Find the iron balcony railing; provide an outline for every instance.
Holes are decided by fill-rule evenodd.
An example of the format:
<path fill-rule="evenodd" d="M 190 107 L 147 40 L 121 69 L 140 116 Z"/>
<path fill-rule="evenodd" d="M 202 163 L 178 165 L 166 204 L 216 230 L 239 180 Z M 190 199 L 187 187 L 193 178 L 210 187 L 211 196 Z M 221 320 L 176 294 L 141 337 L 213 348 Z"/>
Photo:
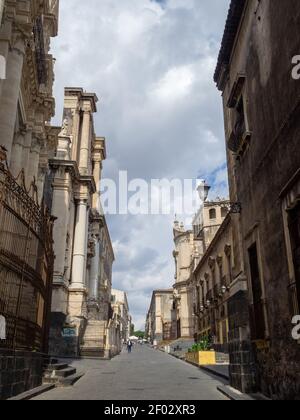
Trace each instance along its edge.
<path fill-rule="evenodd" d="M 51 290 L 54 258 L 52 233 L 53 227 L 53 221 L 44 205 L 39 206 L 37 200 L 37 188 L 33 182 L 29 190 L 26 189 L 23 171 L 17 179 L 12 176 L 4 163 L 0 162 L 0 315 L 6 319 L 6 339 L 0 341 L 0 347 L 10 349 L 22 349 L 38 351 L 47 351 L 47 340 L 48 322 L 51 298 Z"/>

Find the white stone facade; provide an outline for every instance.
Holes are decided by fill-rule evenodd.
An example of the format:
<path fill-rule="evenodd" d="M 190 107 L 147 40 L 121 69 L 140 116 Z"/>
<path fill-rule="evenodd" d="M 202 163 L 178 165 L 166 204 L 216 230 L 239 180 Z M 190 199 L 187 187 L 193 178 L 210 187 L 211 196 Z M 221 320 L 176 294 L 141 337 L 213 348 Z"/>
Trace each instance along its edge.
<path fill-rule="evenodd" d="M 98 350 L 98 355 L 104 351 L 106 330 L 110 317 L 110 298 L 112 279 L 112 267 L 114 255 L 106 222 L 102 211 L 100 199 L 100 187 L 102 164 L 106 157 L 105 139 L 95 136 L 93 115 L 97 110 L 98 97 L 94 94 L 85 92 L 80 88 L 65 88 L 65 95 L 63 124 L 58 137 L 58 145 L 56 155 L 50 162 L 53 187 L 53 196 L 52 215 L 57 218 L 54 229 L 54 236 L 56 260 L 54 270 L 52 309 L 52 325 L 50 339 L 50 350 L 52 354 L 79 356 L 82 346 L 85 353 Z M 72 332 L 71 336 L 64 336 L 64 329 Z M 100 329 L 104 333 L 99 337 Z"/>
<path fill-rule="evenodd" d="M 162 290 L 157 290 L 153 292 L 152 298 L 146 322 L 146 329 L 145 331 L 146 339 L 155 346 L 159 346 L 162 342 L 175 340 L 177 336 L 176 313 L 174 311 L 174 294 L 173 289 L 164 289 Z"/>
<path fill-rule="evenodd" d="M 0 51 L 1 63 L 5 68 L 5 79 L 0 78 L 0 144 L 6 151 L 7 159 L 12 175 L 17 177 L 23 169 L 26 185 L 28 189 L 35 178 L 37 184 L 39 201 L 42 201 L 44 194 L 44 185 L 47 180 L 48 168 L 48 158 L 52 156 L 56 147 L 56 129 L 50 127 L 50 120 L 54 116 L 55 104 L 52 93 L 53 79 L 53 56 L 49 53 L 51 38 L 57 36 L 58 26 L 58 1 L 42 1 L 34 0 L 6 1 L 0 0 Z"/>
<path fill-rule="evenodd" d="M 130 336 L 130 331 L 132 320 L 130 314 L 128 300 L 126 292 L 114 289 L 112 291 L 112 306 L 117 318 L 118 322 L 120 326 L 120 340 L 119 338 L 120 343 L 127 342 Z"/>

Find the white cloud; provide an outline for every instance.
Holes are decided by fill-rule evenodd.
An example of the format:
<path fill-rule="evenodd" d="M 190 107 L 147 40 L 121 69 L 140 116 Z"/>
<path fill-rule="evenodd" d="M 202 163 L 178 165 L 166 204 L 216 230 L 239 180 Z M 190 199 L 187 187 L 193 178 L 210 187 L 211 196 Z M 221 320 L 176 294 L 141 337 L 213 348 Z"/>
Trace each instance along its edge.
<path fill-rule="evenodd" d="M 153 91 L 151 93 L 159 99 L 169 101 L 175 101 L 189 94 L 195 80 L 195 77 L 191 66 L 182 66 L 170 69 L 154 87 Z"/>
<path fill-rule="evenodd" d="M 193 178 L 200 174 L 204 179 L 223 165 L 225 157 L 221 99 L 213 82 L 213 74 L 228 7 L 229 0 L 168 0 L 160 6 L 158 2 L 149 0 L 71 0 L 61 0 L 59 36 L 53 43 L 53 54 L 57 58 L 55 92 L 57 107 L 56 123 L 61 121 L 64 86 L 81 86 L 87 90 L 96 92 L 100 98 L 99 111 L 95 118 L 96 133 L 107 137 L 108 158 L 104 165 L 104 176 L 117 179 L 119 169 L 129 170 L 129 178 Z M 174 272 L 172 252 L 172 216 L 142 217 L 117 217 L 108 218 L 116 248 L 115 287 L 128 289 L 131 308 L 138 327 L 142 327 L 141 322 L 145 317 L 152 290 L 157 287 L 168 287 L 172 285 Z M 217 178 L 223 180 L 221 173 Z"/>

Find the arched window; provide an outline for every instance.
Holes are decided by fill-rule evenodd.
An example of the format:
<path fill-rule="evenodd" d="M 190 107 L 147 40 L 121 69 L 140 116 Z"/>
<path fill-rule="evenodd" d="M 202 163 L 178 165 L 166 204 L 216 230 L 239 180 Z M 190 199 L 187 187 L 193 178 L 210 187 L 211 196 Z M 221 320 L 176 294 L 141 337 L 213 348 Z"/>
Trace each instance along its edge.
<path fill-rule="evenodd" d="M 216 219 L 217 217 L 216 209 L 211 209 L 209 212 L 210 221 L 211 220 Z"/>

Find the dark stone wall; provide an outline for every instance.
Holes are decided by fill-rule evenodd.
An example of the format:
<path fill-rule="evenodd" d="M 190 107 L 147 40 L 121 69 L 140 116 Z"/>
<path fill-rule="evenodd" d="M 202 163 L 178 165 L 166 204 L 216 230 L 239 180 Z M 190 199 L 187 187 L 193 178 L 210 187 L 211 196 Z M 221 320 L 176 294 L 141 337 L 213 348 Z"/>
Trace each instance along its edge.
<path fill-rule="evenodd" d="M 11 350 L 4 350 L 0 349 L 0 400 L 4 400 L 10 398 L 39 386 L 42 384 L 43 372 L 43 364 L 45 355 L 38 353 L 17 351 L 15 353 Z"/>
<path fill-rule="evenodd" d="M 87 320 L 83 319 L 79 321 L 80 325 L 79 329 L 80 333 L 79 336 L 69 337 L 63 337 L 62 333 L 63 329 L 66 325 L 66 315 L 62 313 L 52 312 L 51 315 L 51 319 L 49 337 L 49 355 L 56 357 L 80 357 L 80 348 L 87 323 Z"/>
<path fill-rule="evenodd" d="M 252 134 L 250 147 L 240 161 L 234 163 L 238 199 L 242 204 L 242 231 L 245 260 L 247 265 L 247 238 L 253 227 L 257 226 L 261 251 L 261 258 L 266 296 L 269 336 L 265 348 L 255 347 L 255 353 L 257 369 L 256 374 L 260 388 L 266 395 L 275 399 L 300 399 L 300 345 L 291 338 L 291 320 L 293 314 L 290 307 L 289 284 L 290 280 L 289 276 L 280 193 L 289 182 L 300 167 L 300 81 L 292 79 L 292 57 L 300 54 L 300 9 L 298 0 L 270 0 L 260 3 L 256 14 L 250 6 L 245 18 L 245 27 L 251 28 L 243 40 L 242 35 L 235 54 L 240 56 L 230 70 L 230 81 L 234 80 L 238 71 L 246 74 L 245 92 L 247 99 L 247 114 Z M 235 374 L 235 356 L 233 356 L 232 379 Z M 231 184 L 233 170 L 230 168 Z"/>
<path fill-rule="evenodd" d="M 257 381 L 255 363 L 252 346 L 250 338 L 249 323 L 248 296 L 247 292 L 240 291 L 230 298 L 228 302 L 229 332 L 229 350 L 230 366 L 229 370 L 230 376 L 230 382 L 233 387 L 244 393 L 254 393 L 257 389 Z"/>

